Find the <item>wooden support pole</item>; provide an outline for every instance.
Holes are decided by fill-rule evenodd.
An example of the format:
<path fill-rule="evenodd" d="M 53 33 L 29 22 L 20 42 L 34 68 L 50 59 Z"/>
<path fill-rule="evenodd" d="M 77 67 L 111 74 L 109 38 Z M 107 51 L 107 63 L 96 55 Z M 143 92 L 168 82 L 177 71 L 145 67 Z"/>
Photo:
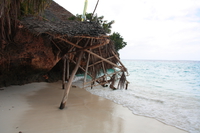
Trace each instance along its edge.
<path fill-rule="evenodd" d="M 128 76 L 129 75 L 127 69 L 126 68 L 120 60 L 116 54 L 112 51 L 112 52 L 115 57 L 119 62 L 121 65 L 125 70 L 123 71 L 127 72 Z"/>
<path fill-rule="evenodd" d="M 94 63 L 88 66 L 89 67 L 93 66 L 102 62 L 104 61 L 102 60 L 99 61 Z M 106 58 L 107 60 L 113 58 L 114 58 L 114 56 L 110 56 L 112 57 Z"/>
<path fill-rule="evenodd" d="M 104 43 L 95 45 L 87 46 L 89 47 L 84 48 L 84 50 L 87 49 L 91 49 L 89 50 L 94 49 L 95 49 L 101 46 L 102 46 L 107 44 L 111 41 L 107 39 L 106 40 Z"/>
<path fill-rule="evenodd" d="M 103 72 L 104 70 L 104 75 L 108 74 L 107 73 L 107 71 L 105 69 L 104 62 L 102 62 Z M 100 47 L 99 46 L 99 51 L 101 57 L 102 55 Z M 106 80 L 107 82 L 107 77 Z"/>
<path fill-rule="evenodd" d="M 123 69 L 121 67 L 108 60 L 107 60 L 104 58 L 90 51 L 90 50 L 85 49 L 83 50 L 97 57 L 98 58 L 99 58 L 108 63 L 120 69 Z M 83 47 L 73 43 L 67 40 L 68 39 L 59 38 L 59 39 L 68 43 L 71 45 L 72 45 L 78 48 L 82 49 Z"/>
<path fill-rule="evenodd" d="M 88 71 L 88 67 L 90 59 L 90 54 L 88 52 L 88 58 L 85 71 L 84 79 L 83 83 L 83 87 L 84 89 L 84 85 L 86 81 Z"/>
<path fill-rule="evenodd" d="M 69 92 L 71 87 L 72 82 L 77 71 L 79 67 L 83 53 L 83 51 L 81 51 L 81 53 L 79 55 L 76 66 L 75 66 L 74 70 L 73 70 L 69 80 L 67 83 L 67 85 L 64 92 L 64 95 L 59 108 L 62 109 L 64 109 L 67 101 Z"/>
<path fill-rule="evenodd" d="M 64 56 L 63 67 L 63 74 L 62 85 L 62 89 L 65 89 L 65 82 L 66 68 L 66 56 Z"/>
<path fill-rule="evenodd" d="M 108 63 L 114 66 L 115 67 L 120 68 L 118 69 L 123 69 L 121 67 L 106 59 L 88 50 L 83 50 L 97 57 L 98 58 L 99 58 Z"/>
<path fill-rule="evenodd" d="M 99 2 L 99 0 L 98 0 L 96 4 L 95 8 L 92 14 L 92 19 L 93 17 L 93 16 L 96 10 L 97 6 Z"/>
<path fill-rule="evenodd" d="M 128 86 L 129 82 L 126 82 L 126 85 L 125 90 L 129 89 L 128 88 Z"/>
<path fill-rule="evenodd" d="M 68 82 L 69 79 L 69 58 L 67 61 L 67 73 L 66 78 Z"/>
<path fill-rule="evenodd" d="M 96 39 L 103 39 L 108 38 L 110 37 L 106 35 L 102 35 L 97 37 L 87 36 L 72 36 L 75 38 L 83 38 Z M 60 38 L 59 36 L 58 38 Z M 49 33 L 48 32 L 48 34 L 49 34 Z"/>
<path fill-rule="evenodd" d="M 85 72 L 87 71 L 82 67 L 80 65 L 79 68 L 83 70 Z M 70 60 L 75 64 L 77 63 L 73 60 Z M 92 77 L 92 75 L 91 74 L 87 72 L 88 75 Z"/>

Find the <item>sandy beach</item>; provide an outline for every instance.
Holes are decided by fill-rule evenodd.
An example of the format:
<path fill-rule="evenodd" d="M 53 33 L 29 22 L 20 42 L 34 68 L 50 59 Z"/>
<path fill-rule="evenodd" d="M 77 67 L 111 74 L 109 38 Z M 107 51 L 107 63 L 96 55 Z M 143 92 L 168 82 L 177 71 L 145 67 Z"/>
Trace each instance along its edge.
<path fill-rule="evenodd" d="M 91 94 L 85 90 L 78 87 L 75 87 L 76 83 L 74 83 L 69 95 L 69 97 L 66 108 L 62 110 L 59 109 L 59 107 L 63 94 L 62 86 L 60 81 L 53 83 L 34 83 L 28 84 L 21 86 L 13 86 L 1 88 L 0 93 L 0 133 L 20 133 L 18 132 L 26 133 L 187 133 L 184 131 L 171 126 L 166 125 L 154 119 L 135 115 L 128 109 L 120 105 L 118 105 L 108 100 L 95 95 Z"/>

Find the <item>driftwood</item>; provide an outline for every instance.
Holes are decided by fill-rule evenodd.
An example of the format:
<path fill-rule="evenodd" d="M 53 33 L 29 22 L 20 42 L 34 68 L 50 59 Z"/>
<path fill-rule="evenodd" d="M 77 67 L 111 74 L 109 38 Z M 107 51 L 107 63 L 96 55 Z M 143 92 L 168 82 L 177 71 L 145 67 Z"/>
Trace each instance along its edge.
<path fill-rule="evenodd" d="M 113 74 L 113 75 L 110 80 L 111 83 L 110 86 L 111 89 L 115 90 L 118 89 L 114 87 L 114 85 L 116 81 L 116 76 L 115 78 L 116 74 Z"/>
<path fill-rule="evenodd" d="M 84 85 L 85 85 L 96 82 L 98 83 L 98 85 L 95 85 L 93 84 L 93 86 L 98 86 L 98 85 L 101 85 L 112 82 L 113 79 L 112 78 L 113 75 L 115 75 L 121 72 L 121 70 L 120 71 L 116 71 L 116 72 L 110 74 L 108 74 L 106 76 L 111 76 L 111 79 L 106 81 L 108 81 L 100 82 L 102 77 L 100 77 L 84 83 Z M 90 87 L 89 86 L 84 86 L 84 88 Z M 117 80 L 117 78 L 114 79 Z M 112 75 L 112 76 L 111 75 Z M 114 84 L 113 84 L 114 85 Z"/>

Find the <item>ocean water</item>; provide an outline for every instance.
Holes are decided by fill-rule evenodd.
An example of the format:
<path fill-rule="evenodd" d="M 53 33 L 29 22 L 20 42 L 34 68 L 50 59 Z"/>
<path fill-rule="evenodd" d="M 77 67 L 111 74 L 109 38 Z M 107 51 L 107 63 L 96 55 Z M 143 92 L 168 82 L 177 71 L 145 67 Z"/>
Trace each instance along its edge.
<path fill-rule="evenodd" d="M 102 87 L 86 88 L 86 90 L 96 95 L 106 98 L 124 106 L 131 110 L 134 114 L 153 118 L 158 120 L 164 123 L 187 131 L 191 133 L 200 133 L 200 61 L 161 61 L 123 60 L 123 64 L 127 67 L 129 74 L 127 78 L 130 83 L 128 89 L 129 90 L 117 90 L 113 91 L 108 87 Z"/>

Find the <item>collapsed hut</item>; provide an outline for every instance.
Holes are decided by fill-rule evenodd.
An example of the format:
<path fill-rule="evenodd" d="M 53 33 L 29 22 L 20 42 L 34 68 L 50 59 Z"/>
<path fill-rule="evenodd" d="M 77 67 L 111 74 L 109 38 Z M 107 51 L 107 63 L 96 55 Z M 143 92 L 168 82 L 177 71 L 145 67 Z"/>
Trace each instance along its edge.
<path fill-rule="evenodd" d="M 90 22 L 68 21 L 57 21 L 52 23 L 51 21 L 43 21 L 36 19 L 33 17 L 29 17 L 24 19 L 22 25 L 24 25 L 25 30 L 29 30 L 36 35 L 45 34 L 52 42 L 56 47 L 58 51 L 58 54 L 64 54 L 60 56 L 62 56 L 64 61 L 63 70 L 63 88 L 65 91 L 62 102 L 61 103 L 60 108 L 63 109 L 66 103 L 71 86 L 72 82 L 77 71 L 80 69 L 85 73 L 84 84 L 83 82 L 83 87 L 91 87 L 98 85 L 106 86 L 106 84 L 110 84 L 110 88 L 114 89 L 123 88 L 128 83 L 126 79 L 125 73 L 127 73 L 127 69 L 124 66 L 119 59 L 118 55 L 115 51 L 113 42 L 109 38 L 105 33 L 101 26 L 95 22 Z M 76 64 L 72 72 L 69 71 L 69 63 Z M 107 69 L 113 69 L 115 72 L 108 74 Z M 87 82 L 86 77 L 88 75 L 91 77 L 91 81 Z M 117 79 L 119 82 L 116 87 L 114 86 Z M 66 78 L 68 81 L 66 84 Z"/>
<path fill-rule="evenodd" d="M 60 109 L 63 109 L 65 107 L 68 97 L 68 96 L 75 74 L 79 71 L 86 74 L 85 75 L 83 83 L 83 88 L 88 87 L 94 88 L 94 86 L 101 85 L 105 87 L 109 87 L 112 89 L 120 89 L 124 88 L 127 89 L 128 81 L 126 80 L 127 70 L 120 60 L 117 52 L 115 51 L 113 42 L 110 39 L 106 34 L 103 28 L 96 22 L 92 22 L 84 21 L 86 22 L 75 21 L 71 21 L 64 19 L 57 19 L 56 17 L 52 17 L 49 10 L 45 10 L 46 17 L 36 17 L 32 16 L 24 17 L 18 24 L 19 31 L 23 33 L 27 32 L 37 37 L 41 36 L 46 38 L 50 43 L 54 45 L 54 54 L 57 62 L 62 59 L 63 63 L 63 78 L 62 87 L 64 90 L 64 94 L 60 105 Z M 107 69 L 112 69 L 114 72 L 108 73 Z M 88 75 L 92 80 L 86 80 Z M 74 67 L 70 69 L 71 66 L 75 66 Z M 64 17 L 64 13 L 63 15 L 60 17 Z"/>

